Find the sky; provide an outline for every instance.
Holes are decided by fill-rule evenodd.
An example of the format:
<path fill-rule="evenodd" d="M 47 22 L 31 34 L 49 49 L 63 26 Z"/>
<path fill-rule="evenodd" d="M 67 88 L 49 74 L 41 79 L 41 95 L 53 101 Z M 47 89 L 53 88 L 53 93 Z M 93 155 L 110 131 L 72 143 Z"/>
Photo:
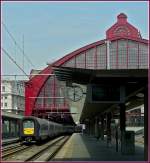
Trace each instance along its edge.
<path fill-rule="evenodd" d="M 15 39 L 17 44 L 22 48 L 24 47 L 24 52 L 26 56 L 30 59 L 33 64 L 32 66 L 27 60 L 26 57 L 24 59 L 23 54 L 12 40 L 2 24 L 2 46 L 11 56 L 24 70 L 28 75 L 32 69 L 43 69 L 48 65 L 46 64 L 52 62 L 81 47 L 99 40 L 105 39 L 105 31 L 116 22 L 116 18 L 119 13 L 124 12 L 128 17 L 128 22 L 130 23 L 139 29 L 143 38 L 148 39 L 148 8 L 147 2 L 137 2 L 132 2 L 2 2 L 2 21 L 5 25 L 11 34 Z M 7 54 L 2 53 L 2 74 L 12 75 L 17 74 L 24 74 L 16 66 L 6 55 Z"/>

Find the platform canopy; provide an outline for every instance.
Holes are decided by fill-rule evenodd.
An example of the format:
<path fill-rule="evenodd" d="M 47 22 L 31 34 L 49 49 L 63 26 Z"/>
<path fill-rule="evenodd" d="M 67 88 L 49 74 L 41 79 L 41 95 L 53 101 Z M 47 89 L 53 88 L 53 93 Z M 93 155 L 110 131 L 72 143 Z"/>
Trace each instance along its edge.
<path fill-rule="evenodd" d="M 148 71 L 147 69 L 122 69 L 118 70 L 114 69 L 108 70 L 100 70 L 84 69 L 80 68 L 62 67 L 55 67 L 54 65 L 53 69 L 56 76 L 58 80 L 81 84 L 88 84 L 92 82 L 95 83 L 109 83 L 111 79 L 112 82 L 117 82 L 115 81 L 122 83 L 129 80 L 131 82 L 133 82 L 138 79 L 137 78 L 142 81 L 143 79 L 143 78 L 147 77 Z M 110 80 L 107 79 L 109 78 Z"/>
<path fill-rule="evenodd" d="M 148 70 L 146 69 L 131 69 L 133 70 L 127 69 L 117 70 L 113 69 L 108 71 L 109 70 L 92 70 L 76 68 L 71 68 L 67 67 L 63 68 L 64 67 L 57 68 L 59 67 L 53 67 L 55 73 L 58 80 L 64 80 L 71 83 L 75 83 L 87 85 L 93 83 L 91 84 L 104 85 L 109 85 L 112 87 L 117 85 L 121 85 L 125 86 L 126 92 L 126 103 L 129 103 L 126 109 L 130 109 L 137 106 L 141 105 L 143 102 L 144 98 L 138 97 L 139 94 L 144 94 L 144 88 L 145 86 L 148 82 Z M 81 120 L 89 118 L 89 119 L 98 114 L 112 110 L 116 108 L 117 104 L 104 103 L 102 104 L 95 102 L 90 103 L 88 98 L 86 98 L 83 110 L 82 111 Z M 93 92 L 88 92 L 88 88 L 86 94 L 91 93 Z"/>

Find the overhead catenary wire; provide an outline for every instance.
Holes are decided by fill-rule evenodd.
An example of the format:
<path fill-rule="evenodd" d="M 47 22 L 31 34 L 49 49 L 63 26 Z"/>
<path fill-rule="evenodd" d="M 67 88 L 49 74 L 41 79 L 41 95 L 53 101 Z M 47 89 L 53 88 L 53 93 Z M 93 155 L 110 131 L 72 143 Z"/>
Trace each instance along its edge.
<path fill-rule="evenodd" d="M 7 56 L 18 68 L 22 71 L 24 75 L 20 74 L 16 75 L 7 74 L 7 75 L 6 74 L 1 76 L 14 76 L 16 77 L 17 76 L 27 76 L 29 78 L 30 75 L 41 76 L 50 76 L 48 75 L 53 76 L 55 76 L 55 74 L 32 74 L 28 75 L 22 68 L 11 56 L 8 52 L 9 51 L 5 50 L 3 47 L 1 48 L 4 54 L 7 55 Z M 37 86 L 36 88 L 38 88 Z M 34 87 L 34 89 L 35 89 L 35 88 Z"/>
<path fill-rule="evenodd" d="M 22 49 L 19 44 L 18 44 L 16 40 L 9 30 L 8 29 L 6 25 L 2 22 L 2 24 L 5 30 L 8 34 L 10 37 L 14 42 L 17 48 L 23 53 L 23 58 L 25 56 L 27 60 L 32 66 L 33 67 L 35 67 L 31 61 L 25 53 L 24 50 L 24 48 Z M 24 45 L 23 44 L 23 46 L 24 46 Z"/>
<path fill-rule="evenodd" d="M 35 67 L 28 57 L 27 56 L 26 54 L 25 56 L 24 47 L 24 35 L 23 38 L 23 46 L 21 49 L 20 45 L 19 45 L 14 37 L 8 29 L 6 25 L 2 22 L 2 24 L 5 30 L 8 34 L 15 44 L 15 45 L 23 54 L 23 63 L 24 61 L 24 57 L 26 57 L 27 61 L 34 67 Z M 8 76 L 27 76 L 30 80 L 30 75 L 27 74 L 24 70 L 24 62 L 23 64 L 23 68 L 14 60 L 16 59 L 13 59 L 9 53 L 8 52 L 8 51 L 3 48 L 2 49 L 2 50 L 9 58 L 12 62 L 16 64 L 16 65 L 23 73 L 24 74 L 26 75 L 5 75 Z M 34 75 L 40 75 L 38 74 L 32 74 L 32 75 L 36 76 Z M 48 74 L 43 74 L 46 75 Z M 4 74 L 3 76 L 5 76 Z"/>
<path fill-rule="evenodd" d="M 10 60 L 22 71 L 25 75 L 26 76 L 29 78 L 28 74 L 24 71 L 20 65 L 16 62 L 6 50 L 2 47 L 2 51 L 3 51 L 5 55 L 7 55 Z"/>

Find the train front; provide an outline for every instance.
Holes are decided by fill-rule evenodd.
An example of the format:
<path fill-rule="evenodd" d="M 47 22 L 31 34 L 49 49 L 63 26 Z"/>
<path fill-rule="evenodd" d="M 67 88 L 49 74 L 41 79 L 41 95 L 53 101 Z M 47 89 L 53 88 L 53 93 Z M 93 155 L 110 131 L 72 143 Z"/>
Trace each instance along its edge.
<path fill-rule="evenodd" d="M 21 124 L 20 131 L 21 140 L 27 142 L 32 142 L 36 141 L 37 137 L 37 131 L 38 127 L 36 121 L 33 117 L 24 117 L 22 120 Z"/>

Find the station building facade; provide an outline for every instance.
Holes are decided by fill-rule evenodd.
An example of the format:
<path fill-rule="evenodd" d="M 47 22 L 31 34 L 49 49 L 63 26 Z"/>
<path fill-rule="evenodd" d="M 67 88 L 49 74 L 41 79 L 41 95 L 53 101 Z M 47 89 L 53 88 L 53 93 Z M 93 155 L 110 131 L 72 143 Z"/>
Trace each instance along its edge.
<path fill-rule="evenodd" d="M 48 118 L 49 114 L 51 119 L 56 120 L 56 118 L 61 119 L 61 117 L 54 113 L 70 113 L 70 106 L 69 101 L 66 95 L 66 81 L 60 80 L 55 76 L 54 72 L 53 67 L 76 68 L 91 70 L 132 70 L 137 69 L 139 70 L 148 69 L 149 64 L 148 61 L 148 40 L 143 39 L 138 29 L 132 25 L 127 21 L 127 17 L 123 12 L 117 16 L 117 22 L 106 31 L 106 38 L 102 40 L 92 43 L 81 48 L 75 51 L 70 53 L 50 65 L 33 77 L 26 83 L 25 90 L 25 115 L 31 115 Z M 66 119 L 71 120 L 71 114 L 64 114 Z"/>

